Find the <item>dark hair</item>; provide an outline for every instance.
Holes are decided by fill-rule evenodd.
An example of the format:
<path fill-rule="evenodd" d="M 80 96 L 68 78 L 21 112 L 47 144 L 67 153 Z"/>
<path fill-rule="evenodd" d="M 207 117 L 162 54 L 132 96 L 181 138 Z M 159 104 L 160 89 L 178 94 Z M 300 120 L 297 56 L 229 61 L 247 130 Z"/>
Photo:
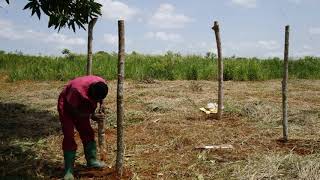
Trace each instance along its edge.
<path fill-rule="evenodd" d="M 93 98 L 95 100 L 101 100 L 105 98 L 107 96 L 108 92 L 108 87 L 106 83 L 102 82 L 98 82 L 91 84 L 89 87 L 88 93 L 89 97 Z"/>

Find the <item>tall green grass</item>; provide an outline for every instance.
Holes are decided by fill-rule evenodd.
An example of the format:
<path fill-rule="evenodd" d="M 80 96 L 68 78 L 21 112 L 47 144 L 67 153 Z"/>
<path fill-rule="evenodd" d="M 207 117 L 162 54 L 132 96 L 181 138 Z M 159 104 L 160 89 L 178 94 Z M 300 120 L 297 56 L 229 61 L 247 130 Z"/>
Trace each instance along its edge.
<path fill-rule="evenodd" d="M 216 80 L 217 70 L 216 59 L 195 55 L 182 56 L 178 54 L 168 53 L 165 55 L 145 55 L 134 53 L 126 55 L 125 66 L 125 75 L 127 79 L 140 80 L 150 79 L 169 80 Z M 8 75 L 10 81 L 25 80 L 68 80 L 85 74 L 86 62 L 86 55 L 77 55 L 71 59 L 67 57 L 31 56 L 28 55 L 0 53 L 0 73 Z M 277 58 L 269 59 L 245 58 L 224 58 L 224 80 L 248 81 L 263 80 L 282 78 L 283 69 L 283 61 Z M 320 58 L 310 57 L 307 57 L 296 60 L 289 61 L 289 74 L 291 78 L 320 79 Z M 93 73 L 110 80 L 117 78 L 117 54 L 113 53 L 95 53 L 93 59 Z"/>

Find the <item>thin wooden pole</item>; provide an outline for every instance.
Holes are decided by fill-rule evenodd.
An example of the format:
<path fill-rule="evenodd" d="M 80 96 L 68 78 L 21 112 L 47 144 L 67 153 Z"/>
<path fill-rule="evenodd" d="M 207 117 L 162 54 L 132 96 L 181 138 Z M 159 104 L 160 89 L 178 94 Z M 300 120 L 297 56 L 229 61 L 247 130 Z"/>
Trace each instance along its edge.
<path fill-rule="evenodd" d="M 290 27 L 288 24 L 285 28 L 285 39 L 284 58 L 284 68 L 282 86 L 282 98 L 283 116 L 283 123 L 282 121 L 283 127 L 283 139 L 284 141 L 288 141 L 288 127 L 287 112 L 288 105 L 287 94 L 288 90 L 287 86 L 288 78 L 288 63 L 289 45 L 289 33 Z"/>
<path fill-rule="evenodd" d="M 88 50 L 87 55 L 87 62 L 86 73 L 87 75 L 91 75 L 92 73 L 92 48 L 93 32 L 93 28 L 97 20 L 97 18 L 93 18 L 89 23 L 88 28 L 88 42 L 87 46 Z"/>
<path fill-rule="evenodd" d="M 105 119 L 102 119 L 104 120 L 98 122 L 98 141 L 100 156 L 100 160 L 102 161 L 106 161 L 106 148 L 105 131 Z M 99 113 L 106 113 L 104 112 L 103 111 L 103 106 L 102 101 L 100 104 Z"/>
<path fill-rule="evenodd" d="M 118 57 L 118 74 L 117 95 L 117 149 L 116 166 L 117 174 L 120 178 L 122 176 L 123 164 L 124 149 L 123 140 L 123 129 L 124 111 L 123 94 L 124 78 L 125 72 L 124 74 L 125 53 L 125 37 L 124 20 L 119 20 L 118 23 L 119 48 Z"/>
<path fill-rule="evenodd" d="M 219 25 L 217 21 L 215 21 L 214 24 L 215 25 L 211 28 L 214 30 L 215 34 L 217 47 L 218 59 L 218 107 L 217 118 L 218 120 L 222 119 L 223 103 L 223 65 L 221 47 L 220 30 Z"/>

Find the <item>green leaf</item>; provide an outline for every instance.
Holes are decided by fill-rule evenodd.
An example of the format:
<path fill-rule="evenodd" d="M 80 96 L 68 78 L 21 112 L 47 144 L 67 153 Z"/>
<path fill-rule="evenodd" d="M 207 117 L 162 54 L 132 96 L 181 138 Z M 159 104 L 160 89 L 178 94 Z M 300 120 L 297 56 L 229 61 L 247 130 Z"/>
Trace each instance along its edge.
<path fill-rule="evenodd" d="M 59 23 L 55 22 L 54 25 L 55 25 L 54 29 L 57 29 L 59 26 Z M 61 28 L 59 28 L 59 29 L 60 29 Z"/>
<path fill-rule="evenodd" d="M 77 21 L 76 22 L 79 28 L 81 28 L 85 30 L 86 30 L 86 29 L 81 22 Z"/>
<path fill-rule="evenodd" d="M 60 26 L 65 26 L 66 22 L 67 24 L 68 19 L 67 18 L 63 18 L 60 22 Z"/>
<path fill-rule="evenodd" d="M 49 3 L 46 1 L 41 1 L 41 5 L 40 6 L 42 10 L 45 14 L 49 16 L 50 15 L 49 12 L 50 8 L 49 7 Z"/>
<path fill-rule="evenodd" d="M 50 17 L 49 16 L 48 28 L 50 28 L 53 24 L 53 20 L 52 19 L 54 18 Z"/>
<path fill-rule="evenodd" d="M 60 29 L 67 26 L 67 27 L 75 32 L 76 27 L 80 29 L 85 29 L 86 25 L 88 24 L 90 19 L 95 18 L 101 15 L 101 9 L 102 5 L 94 1 L 96 0 L 37 0 L 27 0 L 27 4 L 24 6 L 24 10 L 27 9 L 31 11 L 31 15 L 37 14 L 37 16 L 40 20 L 41 16 L 41 13 L 43 13 L 49 17 L 48 24 L 48 28 L 54 27 L 54 29 Z M 11 0 L 5 0 L 8 2 Z"/>
<path fill-rule="evenodd" d="M 35 9 L 32 9 L 32 11 L 31 15 L 33 16 L 36 11 Z"/>
<path fill-rule="evenodd" d="M 31 8 L 32 4 L 32 2 L 28 2 L 30 3 L 27 3 L 23 9 L 24 10 L 30 8 Z"/>
<path fill-rule="evenodd" d="M 40 20 L 41 13 L 39 7 L 37 10 L 36 8 L 36 12 L 39 19 Z"/>
<path fill-rule="evenodd" d="M 74 21 L 71 25 L 74 32 L 75 32 L 75 24 Z"/>

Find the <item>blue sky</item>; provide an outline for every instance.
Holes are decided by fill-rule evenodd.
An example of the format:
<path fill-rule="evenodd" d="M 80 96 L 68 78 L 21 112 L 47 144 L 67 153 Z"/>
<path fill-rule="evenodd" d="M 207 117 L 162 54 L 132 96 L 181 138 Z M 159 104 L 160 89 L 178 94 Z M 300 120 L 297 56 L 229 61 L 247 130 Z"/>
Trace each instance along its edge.
<path fill-rule="evenodd" d="M 290 56 L 294 57 L 310 55 L 315 56 L 320 56 L 320 15 L 319 10 L 320 0 L 197 0 L 123 0 L 119 1 L 111 0 L 96 0 L 103 4 L 103 15 L 96 24 L 94 31 L 93 51 L 117 51 L 117 19 L 124 19 L 126 31 L 126 52 L 134 51 L 151 54 L 161 54 L 169 50 L 186 54 L 203 54 L 210 51 L 216 52 L 214 32 L 210 29 L 216 19 L 220 23 L 223 55 L 228 56 L 264 57 L 283 56 L 284 32 L 285 25 L 290 25 Z M 36 16 L 31 17 L 30 12 L 21 10 L 27 1 L 17 0 L 12 0 L 10 5 L 5 5 L 4 0 L 0 0 L 0 45 L 0 49 L 7 51 L 21 51 L 28 54 L 60 55 L 62 49 L 67 48 L 76 53 L 86 53 L 87 32 L 79 29 L 75 34 L 72 30 L 64 29 L 59 32 L 56 30 L 47 28 L 47 17 L 43 16 L 39 22 Z"/>

